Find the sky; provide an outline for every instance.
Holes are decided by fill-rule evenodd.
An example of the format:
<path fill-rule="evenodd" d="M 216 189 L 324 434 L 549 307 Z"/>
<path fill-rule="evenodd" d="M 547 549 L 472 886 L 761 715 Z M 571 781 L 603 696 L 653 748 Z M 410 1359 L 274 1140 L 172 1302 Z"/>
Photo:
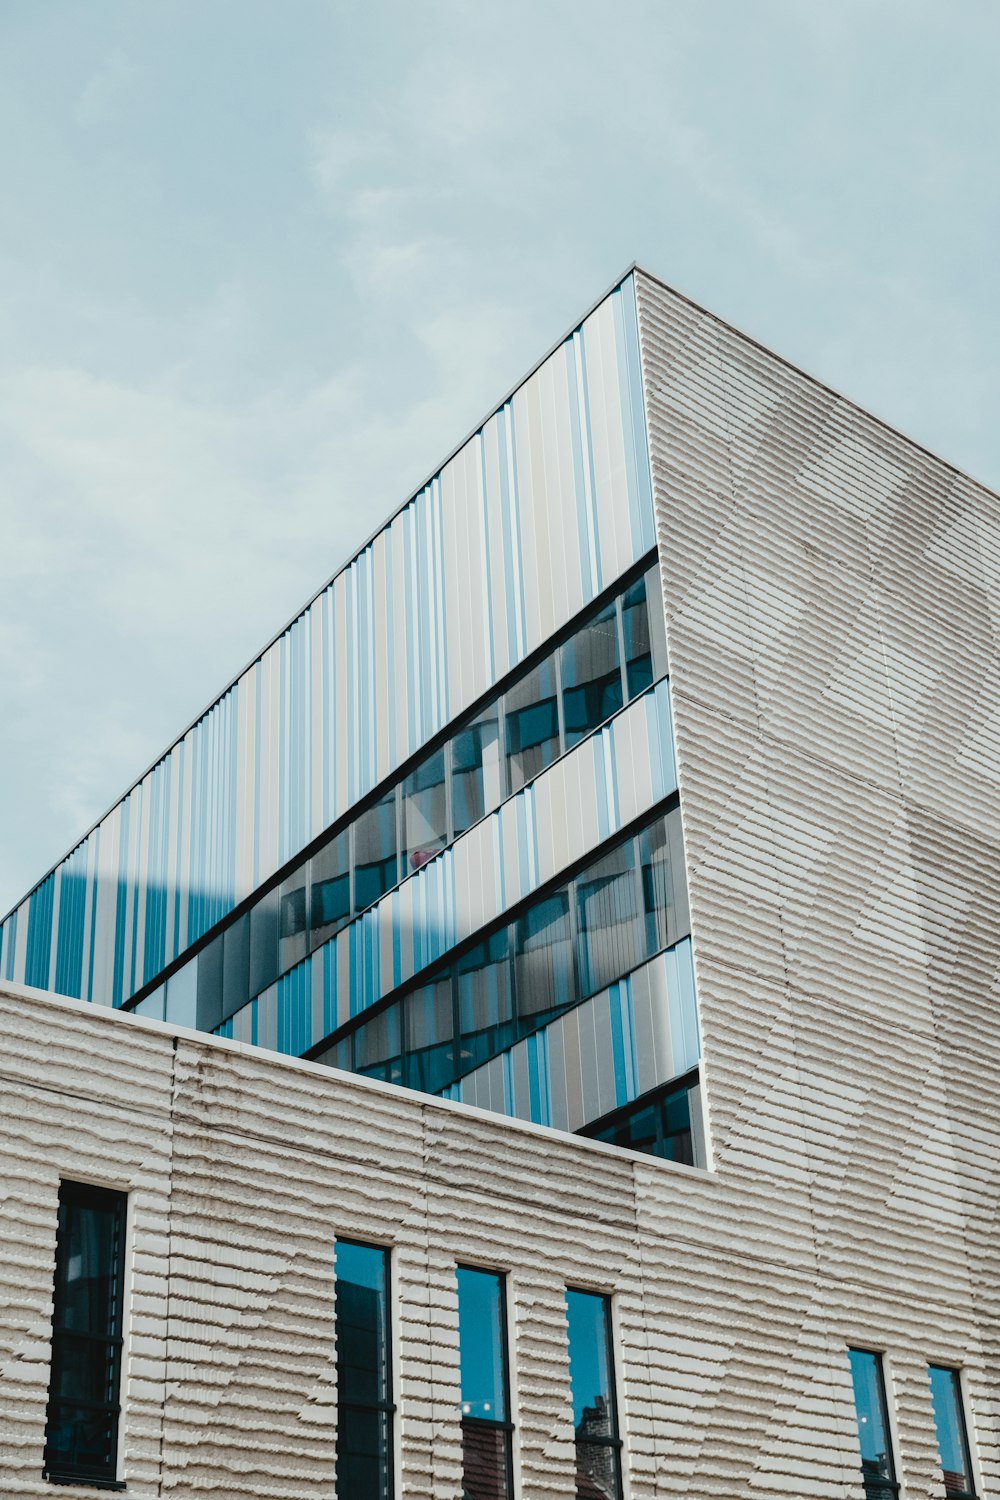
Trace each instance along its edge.
<path fill-rule="evenodd" d="M 0 914 L 57 861 L 633 260 L 988 484 L 1000 489 L 1000 172 L 1000 5 L 986 0 L 511 0 L 502 6 L 431 0 L 0 0 Z"/>

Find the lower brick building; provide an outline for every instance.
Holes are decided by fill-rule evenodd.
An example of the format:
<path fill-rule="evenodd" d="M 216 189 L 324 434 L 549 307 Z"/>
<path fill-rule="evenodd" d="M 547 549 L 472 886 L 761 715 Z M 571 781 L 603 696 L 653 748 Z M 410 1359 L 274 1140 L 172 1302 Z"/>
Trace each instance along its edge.
<path fill-rule="evenodd" d="M 123 1488 L 137 1496 L 455 1500 L 990 1498 L 998 1487 L 998 1315 L 1000 886 L 1000 498 L 634 268 L 0 925 L 0 1494 Z"/>

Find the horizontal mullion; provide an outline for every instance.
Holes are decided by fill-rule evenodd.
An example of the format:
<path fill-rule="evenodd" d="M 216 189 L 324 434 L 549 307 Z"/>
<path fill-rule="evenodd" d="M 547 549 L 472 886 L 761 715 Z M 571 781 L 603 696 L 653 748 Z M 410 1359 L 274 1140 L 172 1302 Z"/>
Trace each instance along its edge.
<path fill-rule="evenodd" d="M 617 1450 L 621 1450 L 624 1446 L 623 1441 L 620 1437 L 594 1436 L 589 1436 L 577 1433 L 575 1439 L 577 1446 L 602 1446 Z"/>
<path fill-rule="evenodd" d="M 459 1414 L 462 1426 L 467 1425 L 510 1433 L 514 1432 L 514 1424 L 509 1421 L 505 1421 Z"/>
<path fill-rule="evenodd" d="M 81 1397 L 58 1395 L 49 1398 L 47 1410 L 63 1408 L 76 1408 L 90 1412 L 98 1412 L 110 1416 L 119 1416 L 121 1412 L 121 1404 L 97 1402 Z"/>
<path fill-rule="evenodd" d="M 396 1404 L 392 1402 L 364 1402 L 342 1399 L 338 1403 L 338 1409 L 342 1411 L 354 1411 L 379 1412 L 391 1415 L 397 1410 Z"/>
<path fill-rule="evenodd" d="M 121 1336 L 95 1333 L 84 1330 L 78 1330 L 65 1325 L 53 1325 L 52 1331 L 53 1341 L 60 1339 L 73 1339 L 82 1340 L 93 1343 L 102 1343 L 110 1348 L 119 1349 L 123 1347 L 124 1341 Z"/>

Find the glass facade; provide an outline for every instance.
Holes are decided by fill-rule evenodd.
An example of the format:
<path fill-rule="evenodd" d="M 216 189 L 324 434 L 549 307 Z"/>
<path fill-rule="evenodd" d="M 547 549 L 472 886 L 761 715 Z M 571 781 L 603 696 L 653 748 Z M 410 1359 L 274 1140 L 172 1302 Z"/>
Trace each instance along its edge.
<path fill-rule="evenodd" d="M 392 1500 L 393 1417 L 389 1309 L 389 1252 L 383 1248 L 346 1240 L 337 1240 L 335 1254 L 335 1326 L 338 1404 L 336 1481 L 337 1493 L 355 1500 Z"/>
<path fill-rule="evenodd" d="M 614 597 L 577 621 L 568 637 L 540 662 L 513 677 L 477 715 L 459 724 L 444 743 L 431 748 L 404 776 L 328 836 L 321 845 L 203 948 L 197 957 L 198 1027 L 212 1031 L 456 839 L 617 711 L 666 675 L 666 658 L 656 565 L 647 567 Z M 523 932 L 525 966 L 559 963 L 557 934 Z M 227 965 L 226 945 L 233 949 L 233 961 Z M 648 609 L 647 590 L 657 607 Z M 228 935 L 239 927 L 239 940 Z"/>
<path fill-rule="evenodd" d="M 127 1196 L 121 1193 L 71 1182 L 60 1184 L 53 1307 L 52 1350 L 45 1437 L 45 1477 L 64 1482 L 114 1484 L 117 1479 L 124 1279 L 124 1254 Z"/>
<path fill-rule="evenodd" d="M 890 1430 L 882 1356 L 872 1351 L 850 1349 L 849 1353 L 864 1487 L 867 1500 L 893 1500 L 898 1490 Z"/>
<path fill-rule="evenodd" d="M 605 851 L 573 879 L 536 897 L 511 921 L 482 937 L 458 956 L 422 973 L 419 983 L 371 1017 L 350 1023 L 317 1057 L 331 1065 L 439 1094 L 464 1076 L 687 935 L 687 901 L 675 898 L 684 885 L 683 873 L 670 870 L 671 851 L 679 848 L 679 811 L 675 808 Z M 661 1132 L 661 1156 L 690 1149 L 690 1123 L 679 1101 Z M 683 1144 L 682 1114 L 687 1121 L 687 1146 Z M 656 869 L 656 879 L 646 879 L 649 869 Z"/>
<path fill-rule="evenodd" d="M 615 1386 L 610 1299 L 587 1291 L 568 1289 L 566 1295 L 571 1393 L 576 1447 L 576 1500 L 622 1500 L 622 1465 Z"/>
<path fill-rule="evenodd" d="M 976 1500 L 971 1454 L 959 1370 L 947 1366 L 930 1365 L 928 1369 L 940 1462 L 943 1473 L 944 1485 L 943 1494 L 953 1500 Z"/>
<path fill-rule="evenodd" d="M 585 1127 L 579 1132 L 593 1139 L 687 1165 L 695 1165 L 695 1159 L 691 1119 L 691 1094 L 697 1090 L 697 1072 L 677 1086 L 670 1084 L 642 1097 L 590 1126 Z"/>
<path fill-rule="evenodd" d="M 504 1277 L 494 1272 L 461 1266 L 457 1270 L 458 1293 L 462 1438 L 463 1450 L 463 1500 L 512 1500 L 511 1430 Z"/>

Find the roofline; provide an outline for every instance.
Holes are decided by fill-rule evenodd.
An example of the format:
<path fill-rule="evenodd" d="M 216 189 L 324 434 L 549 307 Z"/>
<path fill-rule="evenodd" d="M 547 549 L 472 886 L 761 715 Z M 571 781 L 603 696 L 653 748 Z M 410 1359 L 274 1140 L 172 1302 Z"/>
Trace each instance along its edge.
<path fill-rule="evenodd" d="M 369 534 L 367 538 L 270 638 L 146 768 L 104 811 L 61 857 L 57 859 L 0 920 L 1 927 L 99 827 L 102 823 L 186 737 L 191 731 L 236 685 L 240 680 L 286 633 L 417 497 L 458 453 L 572 335 L 597 308 L 621 286 L 638 266 L 634 260 L 547 349 L 467 433 L 430 472 L 424 480 Z"/>

